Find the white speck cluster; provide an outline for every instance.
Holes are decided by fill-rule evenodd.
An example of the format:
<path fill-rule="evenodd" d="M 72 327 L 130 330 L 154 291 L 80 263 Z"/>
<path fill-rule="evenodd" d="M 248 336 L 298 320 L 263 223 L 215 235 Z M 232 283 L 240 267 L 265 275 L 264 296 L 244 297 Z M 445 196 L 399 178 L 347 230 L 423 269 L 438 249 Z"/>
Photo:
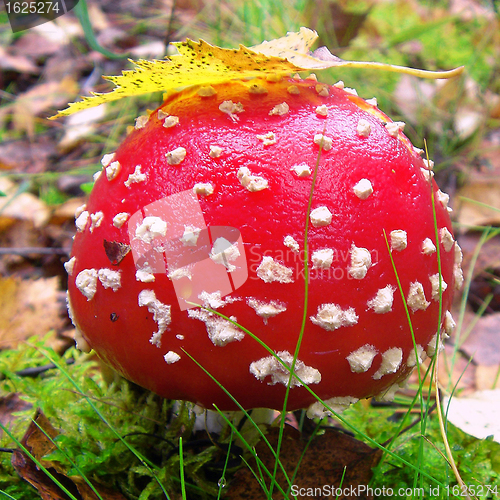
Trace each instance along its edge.
<path fill-rule="evenodd" d="M 325 104 L 318 106 L 315 111 L 317 115 L 324 117 L 328 116 L 328 108 Z"/>
<path fill-rule="evenodd" d="M 298 253 L 300 249 L 298 242 L 290 235 L 285 236 L 285 237 L 283 242 L 285 246 L 291 250 L 296 253 Z"/>
<path fill-rule="evenodd" d="M 102 211 L 99 211 L 93 214 L 90 214 L 90 218 L 91 222 L 90 230 L 91 234 L 96 228 L 100 227 L 104 218 L 104 215 Z"/>
<path fill-rule="evenodd" d="M 431 283 L 432 289 L 431 296 L 432 300 L 438 301 L 440 297 L 440 287 L 443 294 L 447 288 L 447 284 L 439 273 L 430 276 L 429 279 Z"/>
<path fill-rule="evenodd" d="M 117 214 L 116 214 L 114 218 L 113 219 L 113 225 L 117 228 L 121 228 L 126 221 L 127 221 L 130 216 L 130 214 L 125 212 L 121 212 Z"/>
<path fill-rule="evenodd" d="M 177 353 L 173 351 L 168 351 L 164 356 L 165 362 L 168 364 L 172 364 L 178 362 L 181 358 L 181 356 Z"/>
<path fill-rule="evenodd" d="M 244 111 L 243 105 L 241 103 L 237 103 L 237 104 L 230 100 L 222 102 L 219 106 L 219 110 L 224 113 L 228 115 L 234 122 L 239 120 L 238 114 Z"/>
<path fill-rule="evenodd" d="M 306 164 L 304 163 L 300 163 L 302 164 L 298 164 L 291 167 L 291 171 L 293 171 L 299 178 L 308 177 L 311 175 L 311 171 L 310 167 Z"/>
<path fill-rule="evenodd" d="M 212 184 L 208 182 L 209 183 L 203 183 L 199 182 L 201 183 L 196 183 L 193 188 L 193 192 L 198 195 L 203 196 L 208 196 L 214 193 L 214 188 Z"/>
<path fill-rule="evenodd" d="M 185 225 L 183 234 L 181 238 L 181 241 L 184 246 L 196 246 L 201 230 L 202 229 L 191 225 Z"/>
<path fill-rule="evenodd" d="M 224 265 L 229 272 L 235 271 L 236 267 L 230 263 L 234 261 L 241 255 L 238 246 L 238 242 L 232 243 L 222 237 L 218 237 L 215 241 L 209 255 L 210 259 L 217 264 Z"/>
<path fill-rule="evenodd" d="M 271 116 L 275 115 L 277 116 L 281 116 L 286 115 L 289 111 L 289 105 L 285 102 L 282 103 L 277 105 L 269 112 L 270 117 Z"/>
<path fill-rule="evenodd" d="M 357 323 L 359 318 L 356 313 L 354 308 L 350 307 L 344 311 L 339 305 L 331 303 L 326 303 L 318 307 L 316 316 L 311 316 L 310 319 L 313 323 L 328 331 L 333 331 L 341 327 L 348 326 L 352 326 Z"/>
<path fill-rule="evenodd" d="M 422 253 L 426 255 L 430 255 L 436 252 L 436 248 L 434 244 L 430 238 L 425 238 L 422 244 Z"/>
<path fill-rule="evenodd" d="M 406 231 L 402 230 L 395 230 L 390 232 L 390 240 L 391 250 L 402 251 L 407 247 L 407 235 Z"/>
<path fill-rule="evenodd" d="M 333 139 L 330 137 L 326 136 L 322 134 L 316 134 L 314 137 L 314 143 L 321 147 L 324 151 L 329 151 L 332 147 L 333 143 Z"/>
<path fill-rule="evenodd" d="M 320 227 L 325 226 L 330 224 L 332 220 L 332 214 L 329 209 L 325 206 L 321 206 L 314 209 L 310 212 L 310 218 L 311 222 L 314 227 Z"/>
<path fill-rule="evenodd" d="M 359 199 L 364 200 L 368 198 L 373 192 L 373 187 L 371 182 L 369 179 L 363 178 L 354 186 L 353 190 L 355 194 Z"/>
<path fill-rule="evenodd" d="M 452 248 L 454 244 L 455 243 L 452 235 L 449 230 L 445 227 L 439 230 L 440 240 L 446 252 L 449 252 Z"/>
<path fill-rule="evenodd" d="M 76 261 L 76 257 L 73 256 L 70 260 L 63 264 L 68 275 L 70 276 L 73 274 L 74 266 Z"/>
<path fill-rule="evenodd" d="M 325 269 L 331 267 L 333 260 L 333 249 L 325 248 L 326 249 L 321 249 L 313 252 L 312 257 L 313 268 L 323 268 Z"/>
<path fill-rule="evenodd" d="M 240 341 L 244 338 L 245 334 L 244 332 L 229 321 L 205 310 L 199 309 L 188 309 L 188 316 L 193 319 L 197 319 L 205 323 L 206 328 L 209 338 L 215 346 L 222 347 L 231 342 Z M 236 317 L 232 316 L 229 318 L 235 322 L 237 321 Z"/>
<path fill-rule="evenodd" d="M 369 309 L 373 309 L 375 313 L 380 314 L 384 314 L 391 311 L 393 303 L 395 287 L 388 285 L 387 286 L 378 290 L 374 298 L 368 301 L 367 305 Z"/>
<path fill-rule="evenodd" d="M 75 224 L 77 231 L 81 232 L 84 231 L 89 219 L 89 212 L 85 210 L 85 211 L 82 212 L 76 217 Z"/>
<path fill-rule="evenodd" d="M 403 353 L 401 348 L 394 347 L 389 349 L 382 354 L 382 362 L 380 368 L 372 375 L 373 379 L 378 380 L 384 376 L 388 374 L 395 373 L 399 368 L 402 362 Z"/>
<path fill-rule="evenodd" d="M 268 188 L 268 181 L 263 177 L 251 174 L 250 170 L 246 167 L 240 167 L 237 174 L 238 179 L 241 185 L 251 192 L 256 192 L 261 191 Z"/>
<path fill-rule="evenodd" d="M 399 134 L 399 132 L 403 132 L 403 131 L 405 127 L 405 123 L 400 121 L 396 121 L 398 122 L 389 122 L 385 124 L 385 126 L 389 135 L 396 138 Z"/>
<path fill-rule="evenodd" d="M 163 126 L 165 128 L 171 128 L 179 124 L 179 117 L 175 116 L 169 116 L 164 119 Z"/>
<path fill-rule="evenodd" d="M 284 283 L 293 283 L 293 269 L 287 267 L 275 261 L 272 257 L 268 256 L 263 256 L 262 260 L 259 266 L 256 271 L 258 277 L 262 280 L 267 283 L 275 282 Z"/>
<path fill-rule="evenodd" d="M 185 159 L 187 152 L 185 148 L 183 147 L 178 147 L 170 151 L 165 154 L 167 161 L 168 165 L 178 165 Z"/>
<path fill-rule="evenodd" d="M 373 360 L 377 354 L 377 350 L 374 346 L 369 344 L 366 344 L 355 351 L 354 351 L 346 358 L 348 362 L 353 373 L 363 373 L 369 370 L 371 367 Z"/>
<path fill-rule="evenodd" d="M 157 347 L 161 347 L 161 338 L 171 322 L 171 306 L 163 303 L 157 299 L 154 290 L 143 290 L 139 293 L 138 302 L 139 307 L 147 307 L 149 312 L 153 314 L 153 318 L 158 326 L 158 331 L 153 334 L 150 340 L 151 343 Z"/>
<path fill-rule="evenodd" d="M 325 400 L 324 404 L 318 401 L 312 404 L 307 410 L 306 414 L 310 419 L 317 418 L 322 418 L 333 415 L 332 411 L 336 413 L 340 414 L 348 408 L 351 404 L 355 404 L 359 399 L 354 397 L 348 396 L 344 396 L 342 397 L 335 397 Z M 328 410 L 330 409 L 333 411 Z"/>
<path fill-rule="evenodd" d="M 372 264 L 370 251 L 365 248 L 358 248 L 353 243 L 350 251 L 351 255 L 351 261 L 348 273 L 355 279 L 363 279 L 366 275 L 368 271 Z"/>
<path fill-rule="evenodd" d="M 286 367 L 272 355 L 260 359 L 250 364 L 250 371 L 258 380 L 263 381 L 266 377 L 270 376 L 271 380 L 267 385 L 273 385 L 280 383 L 287 386 L 290 376 L 290 371 L 294 356 L 287 351 L 281 351 L 276 354 L 286 366 Z M 299 377 L 304 384 L 318 384 L 321 380 L 321 375 L 318 369 L 305 365 L 303 361 L 297 359 L 295 365 L 294 376 L 291 381 L 290 387 L 299 387 L 303 384 L 296 378 Z"/>
<path fill-rule="evenodd" d="M 112 161 L 105 169 L 107 180 L 110 181 L 116 178 L 119 173 L 121 169 L 121 164 L 117 161 Z"/>
<path fill-rule="evenodd" d="M 98 271 L 98 277 L 100 281 L 104 288 L 110 288 L 116 292 L 121 286 L 121 278 L 120 271 L 116 271 L 108 268 L 103 268 Z"/>
<path fill-rule="evenodd" d="M 146 174 L 142 173 L 141 170 L 141 165 L 137 165 L 135 168 L 133 173 L 129 175 L 127 181 L 124 183 L 127 188 L 130 188 L 131 184 L 136 183 L 144 182 L 147 178 Z"/>
<path fill-rule="evenodd" d="M 162 237 L 166 236 L 167 228 L 167 223 L 159 217 L 155 216 L 146 216 L 142 221 L 137 227 L 135 231 L 135 238 L 149 244 L 157 237 Z"/>
<path fill-rule="evenodd" d="M 358 122 L 357 126 L 356 131 L 358 135 L 365 138 L 369 136 L 371 132 L 371 123 L 364 119 L 360 119 Z"/>
<path fill-rule="evenodd" d="M 411 283 L 409 291 L 407 298 L 407 304 L 414 313 L 418 310 L 425 310 L 431 304 L 426 299 L 423 287 L 421 283 L 417 281 Z"/>
<path fill-rule="evenodd" d="M 93 298 L 96 292 L 97 287 L 98 271 L 95 269 L 85 269 L 78 274 L 75 281 L 76 286 L 80 291 L 87 299 L 89 301 Z"/>
<path fill-rule="evenodd" d="M 247 303 L 250 307 L 254 309 L 257 315 L 263 318 L 265 324 L 267 324 L 269 318 L 276 316 L 282 312 L 286 311 L 286 307 L 283 303 L 276 301 L 272 301 L 267 303 L 263 301 L 258 300 L 254 298 L 248 298 Z"/>
<path fill-rule="evenodd" d="M 220 157 L 223 151 L 223 150 L 220 146 L 214 145 L 210 145 L 210 149 L 209 156 L 212 158 L 216 158 Z"/>
<path fill-rule="evenodd" d="M 274 133 L 272 132 L 268 132 L 268 133 L 261 135 L 257 135 L 257 140 L 258 138 L 261 142 L 262 140 L 263 145 L 266 146 L 272 145 L 276 143 L 276 137 Z"/>

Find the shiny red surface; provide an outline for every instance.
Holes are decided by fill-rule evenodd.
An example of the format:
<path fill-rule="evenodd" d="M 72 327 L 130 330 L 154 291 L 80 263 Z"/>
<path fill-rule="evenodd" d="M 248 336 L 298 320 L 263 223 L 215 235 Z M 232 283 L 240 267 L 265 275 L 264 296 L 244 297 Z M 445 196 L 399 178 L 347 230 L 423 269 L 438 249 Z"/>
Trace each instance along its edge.
<path fill-rule="evenodd" d="M 437 254 L 423 255 L 420 248 L 425 237 L 436 241 L 430 185 L 420 170 L 425 164 L 403 135 L 391 138 L 383 124 L 388 118 L 372 106 L 338 88 L 330 87 L 329 97 L 318 96 L 315 81 L 286 80 L 279 83 L 262 82 L 269 93 L 256 95 L 248 91 L 250 81 L 216 86 L 217 95 L 201 98 L 191 89 L 169 98 L 161 109 L 180 118 L 179 125 L 165 129 L 154 111 L 145 127 L 131 133 L 115 153 L 122 171 L 110 182 L 103 173 L 91 193 L 87 209 L 91 213 L 104 212 L 101 227 L 77 233 L 72 254 L 77 259 L 68 285 L 76 325 L 101 358 L 129 379 L 165 397 L 190 400 L 207 407 L 234 409 L 234 403 L 189 356 L 195 359 L 246 408 L 259 407 L 282 408 L 285 386 L 257 380 L 249 371 L 250 363 L 270 354 L 248 335 L 223 347 L 215 346 L 208 337 L 205 324 L 180 310 L 171 282 L 165 274 L 156 274 L 154 283 L 137 282 L 132 254 L 128 254 L 118 266 L 113 266 L 103 250 L 103 239 L 130 244 L 126 223 L 120 230 L 113 226 L 112 219 L 119 212 L 133 213 L 157 199 L 192 188 L 197 182 L 211 182 L 215 192 L 199 200 L 207 226 L 231 226 L 240 229 L 249 267 L 249 280 L 230 296 L 242 299 L 217 310 L 227 316 L 232 316 L 276 352 L 285 350 L 294 353 L 304 315 L 305 293 L 303 254 L 306 216 L 313 176 L 299 179 L 289 168 L 303 162 L 318 169 L 311 207 L 327 206 L 333 215 L 331 225 L 308 229 L 309 255 L 321 248 L 333 248 L 334 260 L 330 272 L 311 269 L 305 328 L 298 358 L 321 372 L 322 381 L 309 387 L 324 400 L 336 396 L 368 397 L 380 393 L 410 373 L 405 362 L 414 345 L 400 292 L 396 289 L 392 312 L 377 314 L 366 306 L 379 289 L 389 285 L 398 286 L 384 235 L 400 228 L 408 233 L 408 248 L 392 254 L 405 297 L 411 283 L 419 280 L 431 305 L 425 310 L 409 313 L 416 341 L 425 347 L 441 325 L 439 301 L 432 300 L 429 276 L 438 272 Z M 95 296 L 89 302 L 75 286 L 77 273 L 88 268 L 121 270 L 121 288 L 115 292 L 98 284 Z M 143 290 L 154 290 L 158 300 L 171 306 L 171 322 L 159 349 L 148 341 L 158 327 L 147 307 L 138 306 L 138 294 Z M 309 321 L 324 302 L 355 309 L 360 321 L 355 325 L 327 331 Z M 294 270 L 294 283 L 265 283 L 255 274 L 264 254 Z M 373 264 L 363 280 L 352 279 L 348 274 L 351 244 L 370 250 Z M 345 357 L 367 343 L 375 346 L 379 352 L 367 373 L 352 373 Z M 372 377 L 381 364 L 381 353 L 392 347 L 403 348 L 403 362 L 399 370 L 376 381 Z M 447 253 L 440 244 L 441 272 L 448 287 L 442 298 L 442 317 L 450 306 L 453 292 L 453 249 Z M 246 302 L 249 297 L 268 302 L 274 299 L 286 304 L 286 311 L 264 322 Z M 242 165 L 269 181 L 269 189 L 251 193 L 240 184 L 236 174 Z M 289 392 L 288 409 L 306 407 L 316 400 L 304 387 L 294 387 Z M 361 178 L 369 178 L 375 192 L 363 201 L 353 193 L 353 187 Z M 244 109 L 235 120 L 217 108 L 225 99 L 243 103 Z M 168 165 L 164 153 L 181 146 L 188 150 L 185 159 L 177 166 Z M 435 202 L 437 228 L 452 228 L 446 208 Z M 125 188 L 124 183 L 139 163 L 148 180 Z M 332 149 L 320 151 L 313 138 L 320 132 L 333 139 Z M 355 132 L 360 117 L 371 123 L 371 134 L 366 139 Z M 300 245 L 300 254 L 296 254 L 282 244 L 286 235 L 292 235 Z M 269 116 L 270 109 L 285 101 L 291 109 L 285 116 Z M 277 143 L 266 146 L 255 136 L 274 131 Z M 177 363 L 167 364 L 162 357 L 171 349 L 182 357 Z M 224 148 L 220 158 L 209 157 L 210 144 Z M 314 110 L 324 103 L 328 108 L 328 117 L 319 116 Z M 291 95 L 286 89 L 296 84 L 301 95 Z M 437 186 L 431 183 L 436 197 Z"/>

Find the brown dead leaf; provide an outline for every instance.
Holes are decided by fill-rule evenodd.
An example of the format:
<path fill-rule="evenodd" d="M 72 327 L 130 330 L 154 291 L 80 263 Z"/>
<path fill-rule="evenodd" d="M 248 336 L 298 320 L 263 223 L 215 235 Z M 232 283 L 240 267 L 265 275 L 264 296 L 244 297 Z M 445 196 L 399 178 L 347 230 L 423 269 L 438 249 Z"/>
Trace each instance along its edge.
<path fill-rule="evenodd" d="M 380 459 L 382 454 L 380 450 L 371 448 L 360 441 L 334 429 L 327 429 L 323 435 L 317 436 L 307 448 L 307 440 L 302 439 L 301 433 L 286 424 L 284 431 L 280 459 L 287 474 L 290 478 L 300 460 L 300 466 L 293 483 L 300 488 L 320 488 L 327 484 L 329 488 L 338 487 L 347 488 L 368 485 L 372 475 L 372 468 L 376 466 Z M 228 489 L 228 495 L 224 498 L 237 500 L 244 498 L 248 500 L 262 500 L 266 496 L 250 470 L 242 469 L 235 476 Z M 269 470 L 273 470 L 275 461 L 274 457 L 265 443 L 261 441 L 255 448 L 258 457 Z M 270 429 L 266 436 L 272 447 L 276 449 L 279 430 L 275 427 Z M 276 479 L 283 489 L 287 490 L 286 482 L 280 470 Z M 275 489 L 274 499 L 283 498 Z M 331 496 L 315 496 L 315 498 L 331 498 Z M 251 460 L 250 464 L 256 470 L 255 462 Z M 370 499 L 369 495 L 356 497 Z M 264 473 L 268 487 L 270 481 Z M 305 496 L 298 495 L 297 498 L 310 498 Z M 340 494 L 339 499 L 348 498 Z"/>
<path fill-rule="evenodd" d="M 4 48 L 0 45 L 0 68 L 3 70 L 11 70 L 15 71 L 19 73 L 38 74 L 40 70 L 39 70 L 38 66 L 34 63 L 32 59 L 22 54 L 16 55 L 11 54 Z"/>
<path fill-rule="evenodd" d="M 105 116 L 106 110 L 106 105 L 105 105 L 94 108 L 90 108 L 82 111 L 82 112 L 69 116 L 63 125 L 64 129 L 64 134 L 59 143 L 58 147 L 61 152 L 67 152 L 72 149 L 87 136 L 95 132 L 96 124 Z"/>
<path fill-rule="evenodd" d="M 500 365 L 496 366 L 492 365 L 492 366 L 479 365 L 476 369 L 476 387 L 478 391 L 491 390 L 496 389 L 500 389 L 500 377 L 498 376 L 500 372 Z"/>
<path fill-rule="evenodd" d="M 58 301 L 59 277 L 43 278 L 35 280 L 24 280 L 17 278 L 6 278 L 0 279 L 0 349 L 15 348 L 17 344 L 35 335 L 44 336 L 51 330 L 57 330 L 64 326 L 65 320 L 61 314 L 61 307 Z M 54 335 L 54 343 L 52 347 L 57 348 L 59 342 Z"/>
<path fill-rule="evenodd" d="M 30 409 L 32 406 L 31 404 L 21 399 L 17 393 L 12 393 L 7 395 L 0 398 L 0 423 L 5 427 L 9 426 L 10 422 L 14 421 L 16 417 L 13 414 L 13 413 Z M 4 431 L 0 430 L 0 437 L 3 432 Z"/>
<path fill-rule="evenodd" d="M 5 170 L 11 170 L 17 173 L 21 172 L 26 173 L 38 173 L 46 171 L 51 158 L 56 152 L 56 145 L 53 139 L 47 135 L 39 135 L 34 142 L 28 140 L 24 138 L 16 140 L 4 141 L 0 146 L 0 169 Z"/>
<path fill-rule="evenodd" d="M 455 210 L 457 215 L 459 226 L 464 232 L 469 226 L 500 226 L 500 130 L 492 133 L 488 139 L 483 141 L 480 147 L 481 154 L 479 160 L 482 166 L 476 170 L 466 168 L 468 177 L 463 187 L 458 190 L 456 194 Z"/>
<path fill-rule="evenodd" d="M 23 192 L 19 192 L 19 186 L 4 177 L 0 177 L 0 189 L 6 196 L 0 197 L 0 233 L 4 231 L 8 228 L 16 221 L 27 221 L 32 222 L 35 227 L 39 228 L 46 224 L 50 215 L 48 208 L 39 198 L 29 193 Z"/>
<path fill-rule="evenodd" d="M 472 356 L 476 364 L 490 366 L 496 366 L 500 364 L 500 313 L 494 313 L 482 317 L 478 319 L 472 331 L 460 348 L 469 356 Z"/>
<path fill-rule="evenodd" d="M 59 433 L 53 426 L 41 410 L 37 410 L 34 418 L 27 430 L 21 442 L 28 452 L 49 471 L 51 475 L 78 499 L 85 500 L 98 500 L 98 496 L 84 479 L 80 477 L 66 477 L 64 466 L 57 462 L 51 462 L 43 458 L 56 449 L 56 445 L 52 441 Z M 23 450 L 16 450 L 13 454 L 11 462 L 17 473 L 34 487 L 43 500 L 67 500 L 68 497 L 43 470 L 39 469 L 33 460 Z M 117 492 L 112 491 L 106 488 L 93 486 L 103 500 L 125 500 L 124 496 Z"/>
<path fill-rule="evenodd" d="M 2 111 L 2 115 L 9 112 L 12 113 L 12 120 L 15 130 L 22 132 L 26 132 L 30 138 L 34 139 L 34 132 L 35 118 L 43 113 L 45 113 L 54 108 L 59 108 L 64 105 L 76 95 L 78 91 L 78 86 L 75 80 L 69 76 L 59 81 L 52 81 L 35 85 L 29 90 L 20 94 L 12 105 L 5 107 Z"/>

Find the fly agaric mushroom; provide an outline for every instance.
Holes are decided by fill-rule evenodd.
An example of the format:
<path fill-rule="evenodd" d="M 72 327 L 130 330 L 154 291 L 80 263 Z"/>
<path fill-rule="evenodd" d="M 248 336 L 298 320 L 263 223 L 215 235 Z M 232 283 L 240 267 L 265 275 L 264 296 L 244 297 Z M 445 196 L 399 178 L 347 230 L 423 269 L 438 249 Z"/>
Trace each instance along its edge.
<path fill-rule="evenodd" d="M 76 327 L 78 347 L 90 348 L 124 377 L 167 398 L 189 400 L 207 408 L 236 409 L 236 405 L 204 370 L 212 375 L 245 409 L 260 407 L 282 409 L 287 385 L 294 356 L 304 315 L 305 283 L 305 238 L 307 221 L 308 296 L 306 318 L 286 409 L 308 408 L 311 416 L 323 415 L 323 407 L 303 384 L 335 410 L 372 395 L 391 396 L 426 354 L 432 355 L 454 323 L 450 313 L 453 289 L 461 283 L 460 250 L 453 238 L 446 197 L 434 183 L 431 166 L 403 133 L 403 123 L 392 121 L 378 109 L 375 100 L 364 101 L 340 82 L 332 86 L 318 83 L 314 78 L 263 78 L 188 88 L 170 95 L 158 109 L 138 119 L 134 129 L 114 153 L 106 154 L 87 205 L 78 209 L 72 258 L 66 265 L 69 275 L 69 310 Z M 275 355 L 248 334 L 255 334 Z M 313 184 L 312 204 L 308 204 Z"/>

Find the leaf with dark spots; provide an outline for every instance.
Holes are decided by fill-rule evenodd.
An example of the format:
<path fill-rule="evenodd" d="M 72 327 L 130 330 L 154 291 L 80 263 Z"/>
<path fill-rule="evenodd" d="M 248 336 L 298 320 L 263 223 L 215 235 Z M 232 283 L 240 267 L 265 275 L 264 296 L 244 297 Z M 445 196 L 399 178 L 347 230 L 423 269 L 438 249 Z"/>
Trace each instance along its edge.
<path fill-rule="evenodd" d="M 129 245 L 120 242 L 114 241 L 109 241 L 104 239 L 103 244 L 106 255 L 110 261 L 112 265 L 119 265 L 124 258 L 129 252 L 131 248 Z"/>

